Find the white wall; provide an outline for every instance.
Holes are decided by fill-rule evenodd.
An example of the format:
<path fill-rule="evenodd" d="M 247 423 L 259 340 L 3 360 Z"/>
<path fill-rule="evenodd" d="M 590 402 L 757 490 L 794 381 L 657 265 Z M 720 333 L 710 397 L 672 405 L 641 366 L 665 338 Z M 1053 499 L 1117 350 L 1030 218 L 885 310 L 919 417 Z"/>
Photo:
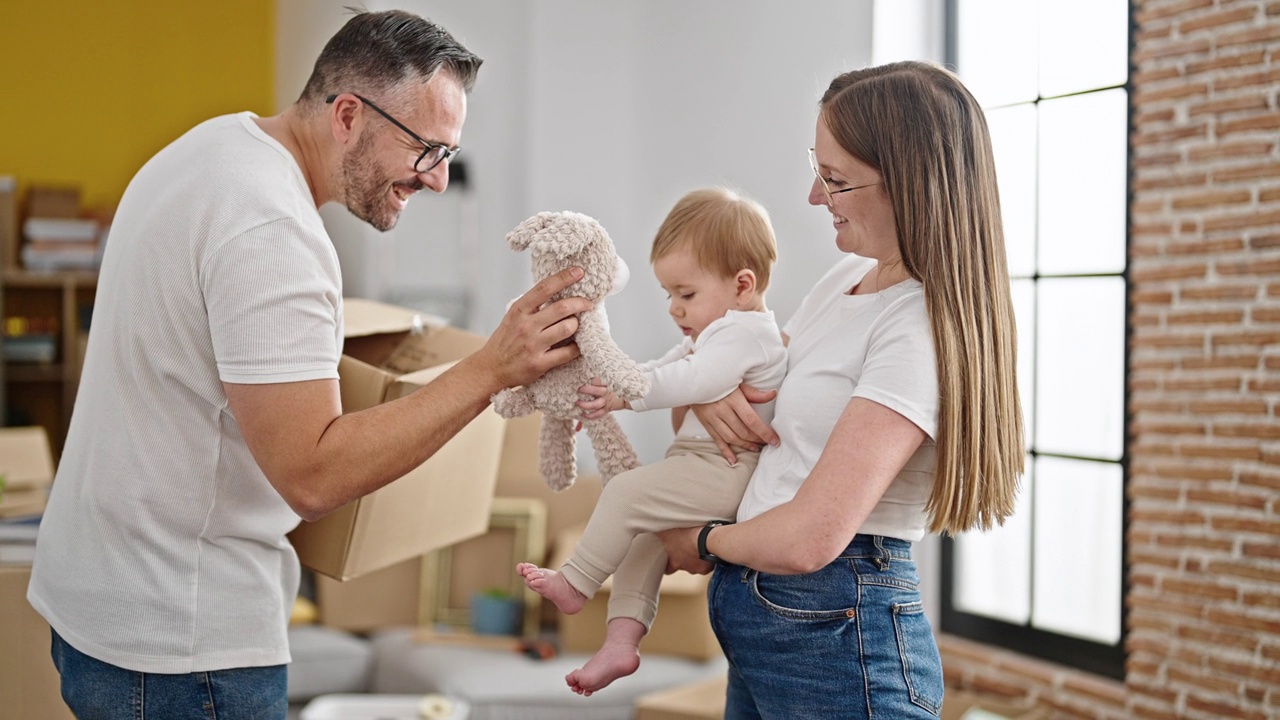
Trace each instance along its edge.
<path fill-rule="evenodd" d="M 813 282 L 838 256 L 827 211 L 805 202 L 812 178 L 804 150 L 812 145 L 818 98 L 835 74 L 872 63 L 873 0 L 817 0 L 785 4 L 770 0 L 651 0 L 602 3 L 594 0 L 469 0 L 367 1 L 368 10 L 403 8 L 439 22 L 486 60 L 472 95 L 462 143 L 476 193 L 468 200 L 454 193 L 414 198 L 395 231 L 382 235 L 331 206 L 323 212 L 339 250 L 348 294 L 388 300 L 406 282 L 448 286 L 465 276 L 474 286 L 470 326 L 483 333 L 497 325 L 507 302 L 529 286 L 528 259 L 506 249 L 503 235 L 527 216 L 542 210 L 576 210 L 599 218 L 632 268 L 632 284 L 608 303 L 611 325 L 618 344 L 639 360 L 656 356 L 679 338 L 665 313 L 664 295 L 648 270 L 648 246 L 667 209 L 687 190 L 711 184 L 735 185 L 769 208 L 779 241 L 780 259 L 767 301 L 785 323 Z M 297 96 L 323 43 L 346 20 L 345 0 L 278 0 L 277 96 L 282 107 Z M 911 0 L 907 5 L 879 0 L 877 59 L 895 59 L 939 50 L 938 0 Z M 670 439 L 669 420 L 660 413 L 619 414 L 643 461 L 659 460 Z M 936 564 L 933 546 L 922 547 L 927 605 L 936 608 Z M 474 239 L 459 239 L 469 211 L 474 216 Z M 584 469 L 595 465 L 589 455 L 579 454 Z"/>

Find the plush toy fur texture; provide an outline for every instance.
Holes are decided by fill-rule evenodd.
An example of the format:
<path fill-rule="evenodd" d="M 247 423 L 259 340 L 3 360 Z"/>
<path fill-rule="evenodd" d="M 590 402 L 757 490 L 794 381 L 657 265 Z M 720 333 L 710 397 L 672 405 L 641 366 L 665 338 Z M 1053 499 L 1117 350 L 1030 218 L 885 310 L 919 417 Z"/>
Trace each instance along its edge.
<path fill-rule="evenodd" d="M 493 399 L 496 412 L 507 418 L 543 412 L 540 439 L 540 470 L 549 486 L 556 491 L 567 489 L 576 480 L 575 427 L 580 419 L 594 449 L 599 471 L 605 483 L 616 474 L 639 466 L 635 452 L 615 418 L 610 414 L 596 420 L 583 420 L 576 402 L 581 398 L 577 389 L 597 376 L 618 396 L 629 401 L 645 396 L 651 386 L 634 361 L 618 348 L 610 336 L 602 302 L 613 291 L 621 264 L 613 244 L 603 227 L 591 217 L 575 212 L 541 212 L 523 222 L 507 235 L 507 242 L 514 251 L 531 250 L 535 282 L 573 266 L 584 268 L 584 277 L 555 296 L 552 301 L 567 297 L 584 297 L 595 302 L 594 309 L 578 314 L 579 327 L 575 336 L 581 356 L 550 371 L 530 385 L 498 392 Z"/>

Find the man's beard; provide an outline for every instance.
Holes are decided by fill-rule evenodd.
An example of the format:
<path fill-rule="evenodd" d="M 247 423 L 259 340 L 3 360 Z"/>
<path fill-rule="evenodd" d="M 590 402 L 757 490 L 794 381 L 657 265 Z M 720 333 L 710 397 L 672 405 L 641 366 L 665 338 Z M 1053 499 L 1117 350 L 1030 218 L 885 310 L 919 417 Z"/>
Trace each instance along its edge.
<path fill-rule="evenodd" d="M 344 156 L 342 163 L 342 173 L 345 189 L 346 207 L 357 217 L 381 231 L 388 231 L 396 225 L 400 214 L 400 208 L 391 207 L 388 196 L 393 184 L 382 172 L 372 156 L 373 139 L 371 134 L 363 133 L 354 148 Z M 415 177 L 412 183 L 401 183 L 416 191 L 423 186 Z"/>

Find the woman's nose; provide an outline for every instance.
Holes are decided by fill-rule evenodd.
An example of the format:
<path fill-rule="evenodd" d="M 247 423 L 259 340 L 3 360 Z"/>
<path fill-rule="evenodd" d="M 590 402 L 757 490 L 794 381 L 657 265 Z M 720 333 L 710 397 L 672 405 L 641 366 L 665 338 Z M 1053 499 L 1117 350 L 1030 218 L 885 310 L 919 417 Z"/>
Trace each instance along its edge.
<path fill-rule="evenodd" d="M 808 202 L 812 205 L 827 205 L 826 196 L 820 184 L 821 181 L 815 177 L 811 185 L 810 191 L 808 195 Z"/>

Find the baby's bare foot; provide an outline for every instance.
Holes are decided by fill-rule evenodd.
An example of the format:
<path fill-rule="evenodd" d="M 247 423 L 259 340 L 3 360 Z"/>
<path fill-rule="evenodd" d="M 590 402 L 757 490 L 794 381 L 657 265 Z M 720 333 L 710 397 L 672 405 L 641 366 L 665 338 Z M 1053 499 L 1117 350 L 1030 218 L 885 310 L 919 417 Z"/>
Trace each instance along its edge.
<path fill-rule="evenodd" d="M 563 613 L 572 615 L 580 611 L 586 603 L 587 598 L 567 581 L 561 573 L 529 563 L 519 563 L 516 569 L 525 581 L 526 586 L 549 600 Z"/>
<path fill-rule="evenodd" d="M 565 677 L 569 688 L 580 695 L 589 696 L 594 692 L 606 687 L 616 679 L 635 673 L 641 663 L 637 645 L 627 644 L 615 644 L 605 643 L 582 668 L 575 670 Z"/>

